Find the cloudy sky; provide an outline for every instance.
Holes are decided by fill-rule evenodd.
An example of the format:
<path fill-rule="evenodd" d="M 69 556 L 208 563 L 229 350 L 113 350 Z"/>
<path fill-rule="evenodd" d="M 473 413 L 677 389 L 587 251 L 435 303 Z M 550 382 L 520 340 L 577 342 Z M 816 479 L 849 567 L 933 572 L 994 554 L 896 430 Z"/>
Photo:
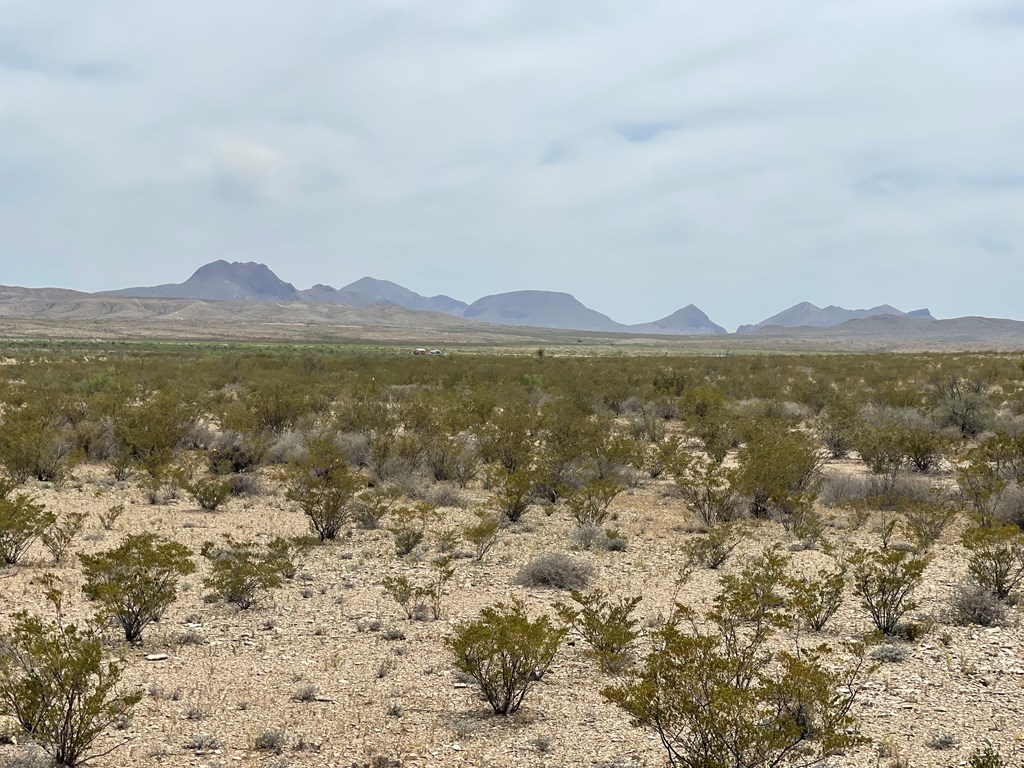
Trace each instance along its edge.
<path fill-rule="evenodd" d="M 939 317 L 972 314 L 1024 318 L 1024 0 L 344 0 L 177 0 L 173 2 L 0 0 L 0 283 L 88 290 L 182 281 L 200 264 L 216 259 L 261 261 L 301 289 L 319 281 L 339 286 L 367 274 L 469 301 L 487 294 L 526 288 L 564 290 L 622 322 L 651 321 L 693 301 L 726 327 L 759 320 L 801 300 L 857 307 L 889 302 L 907 310 L 927 305 Z"/>

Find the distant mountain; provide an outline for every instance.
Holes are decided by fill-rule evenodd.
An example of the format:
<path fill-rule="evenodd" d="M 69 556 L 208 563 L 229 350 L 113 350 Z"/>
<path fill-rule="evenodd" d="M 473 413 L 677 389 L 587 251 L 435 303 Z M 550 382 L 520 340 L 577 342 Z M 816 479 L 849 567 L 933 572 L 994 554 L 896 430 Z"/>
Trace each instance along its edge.
<path fill-rule="evenodd" d="M 928 309 L 919 309 L 908 313 L 886 304 L 867 309 L 858 309 L 852 310 L 833 305 L 822 308 L 808 302 L 802 302 L 754 325 L 744 325 L 737 328 L 737 333 L 750 333 L 760 328 L 773 327 L 788 328 L 811 327 L 822 328 L 833 327 L 851 320 L 880 316 L 909 317 L 927 320 L 934 320 Z"/>
<path fill-rule="evenodd" d="M 712 322 L 704 312 L 691 304 L 666 317 L 656 321 L 648 323 L 628 326 L 630 331 L 640 333 L 686 335 L 719 335 L 728 333 L 726 329 Z"/>
<path fill-rule="evenodd" d="M 483 297 L 467 307 L 462 314 L 464 318 L 486 323 L 588 331 L 622 332 L 627 327 L 617 323 L 607 316 L 587 307 L 569 293 L 533 290 L 525 290 L 504 293 Z"/>
<path fill-rule="evenodd" d="M 804 341 L 839 342 L 870 342 L 877 348 L 887 347 L 907 349 L 939 349 L 945 347 L 961 349 L 1020 349 L 1024 344 L 1024 321 L 978 317 L 964 317 L 938 320 L 928 316 L 914 316 L 907 313 L 902 315 L 883 314 L 850 320 L 835 326 L 786 328 L 781 326 L 767 326 L 750 332 L 750 336 L 780 339 L 798 339 Z"/>
<path fill-rule="evenodd" d="M 387 304 L 415 310 L 439 312 L 459 316 L 468 307 L 466 303 L 444 295 L 425 297 L 393 282 L 368 277 L 364 277 L 342 288 L 339 292 L 358 294 L 374 300 L 376 304 Z"/>
<path fill-rule="evenodd" d="M 302 298 L 293 285 L 280 280 L 266 265 L 252 262 L 229 262 L 219 260 L 200 267 L 188 280 L 180 284 L 167 284 L 150 287 L 137 287 L 103 292 L 98 295 L 146 298 L 183 298 L 230 301 L 298 301 Z"/>

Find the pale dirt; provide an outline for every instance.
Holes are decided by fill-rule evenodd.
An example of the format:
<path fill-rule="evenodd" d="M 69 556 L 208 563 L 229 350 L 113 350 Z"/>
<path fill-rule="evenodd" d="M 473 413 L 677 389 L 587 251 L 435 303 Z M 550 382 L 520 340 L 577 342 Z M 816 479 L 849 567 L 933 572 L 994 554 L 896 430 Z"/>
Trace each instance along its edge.
<path fill-rule="evenodd" d="M 517 569 L 540 551 L 569 549 L 570 522 L 565 511 L 533 507 L 480 564 L 460 559 L 446 599 L 447 617 L 442 621 L 410 622 L 380 586 L 387 573 L 427 574 L 430 565 L 396 559 L 388 532 L 356 530 L 337 543 L 312 549 L 300 577 L 248 612 L 202 602 L 203 562 L 161 624 L 149 626 L 141 648 L 112 643 L 111 653 L 127 661 L 126 685 L 150 691 L 136 708 L 131 726 L 104 739 L 104 745 L 127 743 L 94 766 L 351 766 L 381 754 L 401 760 L 403 766 L 660 766 L 665 759 L 655 733 L 631 727 L 626 716 L 598 694 L 612 680 L 600 674 L 580 643 L 563 646 L 546 678 L 531 691 L 519 715 L 499 718 L 458 679 L 441 642 L 456 621 L 475 616 L 480 608 L 518 595 L 536 612 L 544 612 L 564 594 L 512 586 Z M 1024 639 L 1016 607 L 1009 627 L 989 630 L 941 625 L 910 648 L 908 661 L 879 666 L 855 710 L 864 731 L 875 743 L 830 761 L 829 766 L 888 766 L 878 755 L 880 742 L 891 741 L 912 767 L 962 766 L 973 749 L 990 740 L 1015 767 L 1024 757 Z M 265 479 L 266 493 L 256 499 L 233 499 L 217 513 L 201 512 L 186 498 L 151 507 L 133 485 L 113 483 L 105 466 L 78 467 L 76 480 L 60 490 L 33 486 L 33 494 L 53 509 L 89 511 L 90 520 L 74 551 L 92 552 L 111 548 L 128 532 L 153 531 L 197 549 L 223 532 L 259 540 L 306 533 L 305 518 L 282 494 L 270 474 Z M 707 606 L 717 587 L 718 574 L 702 570 L 676 594 L 680 543 L 689 537 L 690 520 L 667 480 L 648 481 L 616 498 L 617 523 L 630 543 L 625 553 L 574 553 L 597 568 L 596 585 L 619 594 L 643 594 L 639 610 L 644 620 L 667 612 L 675 598 L 695 607 Z M 54 569 L 45 550 L 36 544 L 23 565 L 0 572 L 0 619 L 6 626 L 14 609 L 44 610 L 33 577 L 52 570 L 66 582 L 69 619 L 84 620 L 91 608 L 82 600 L 76 559 Z M 956 542 L 960 526 L 944 535 L 919 594 L 921 612 L 941 619 L 953 585 L 964 578 L 964 563 Z M 824 635 L 803 640 L 836 642 L 871 628 L 867 617 L 850 593 Z M 772 541 L 789 542 L 778 525 L 764 524 L 723 568 L 734 573 L 747 555 Z M 255 736 L 274 727 L 286 730 L 289 746 L 281 757 L 253 751 Z M 183 745 L 199 733 L 214 734 L 224 745 L 214 754 L 198 754 Z M 128 509 L 113 531 L 103 531 L 95 515 L 119 501 Z M 819 551 L 795 552 L 793 567 L 813 571 L 830 563 Z M 204 645 L 180 645 L 174 640 L 198 616 Z M 874 545 L 877 535 L 831 528 L 829 538 Z M 939 731 L 955 735 L 960 747 L 948 750 L 929 749 L 925 742 Z M 317 685 L 323 702 L 297 703 L 290 696 L 305 685 Z M 389 641 L 368 626 L 374 620 L 405 633 L 405 640 Z M 448 525 L 468 520 L 469 511 L 445 509 Z M 320 752 L 290 748 L 299 740 L 320 745 Z M 856 471 L 849 462 L 840 462 L 827 471 Z M 402 717 L 387 716 L 392 703 L 404 708 Z M 466 495 L 481 502 L 486 494 L 477 487 Z M 377 677 L 383 663 L 394 664 L 388 675 Z M 168 654 L 165 661 L 145 661 L 153 653 Z M 203 712 L 202 719 L 187 719 L 190 708 Z M 4 745 L 0 758 L 15 749 Z"/>

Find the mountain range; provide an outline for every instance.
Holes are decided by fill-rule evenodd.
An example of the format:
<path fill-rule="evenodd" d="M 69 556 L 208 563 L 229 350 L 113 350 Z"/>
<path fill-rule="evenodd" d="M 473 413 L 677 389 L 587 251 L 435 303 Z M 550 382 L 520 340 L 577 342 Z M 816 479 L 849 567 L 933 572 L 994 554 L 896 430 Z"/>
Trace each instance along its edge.
<path fill-rule="evenodd" d="M 393 306 L 416 311 L 437 312 L 483 323 L 600 332 L 687 335 L 727 334 L 726 330 L 712 322 L 705 313 L 691 304 L 662 319 L 638 325 L 621 324 L 581 303 L 568 293 L 533 290 L 508 292 L 484 297 L 470 304 L 444 295 L 425 297 L 393 282 L 365 277 L 341 288 L 319 284 L 303 291 L 281 279 L 265 265 L 251 262 L 228 262 L 221 260 L 202 266 L 183 283 L 103 291 L 99 295 L 112 297 L 329 303 L 357 307 Z"/>
<path fill-rule="evenodd" d="M 283 280 L 264 264 L 216 261 L 201 267 L 182 283 L 120 289 L 92 294 L 60 288 L 36 289 L 0 286 L 0 324 L 30 322 L 38 335 L 73 329 L 118 327 L 117 333 L 177 335 L 184 326 L 195 338 L 237 335 L 236 326 L 272 335 L 371 333 L 396 338 L 452 339 L 472 336 L 483 339 L 534 339 L 540 333 L 609 334 L 615 344 L 629 336 L 705 337 L 711 344 L 728 333 L 694 305 L 688 305 L 659 320 L 631 326 L 585 306 L 569 293 L 535 290 L 515 291 L 486 296 L 468 304 L 446 295 L 424 296 L 392 282 L 365 277 L 339 289 L 320 283 L 303 290 Z M 851 343 L 863 348 L 949 348 L 1024 348 L 1024 322 L 973 317 L 937 321 L 926 308 L 905 312 L 887 304 L 865 309 L 847 309 L 835 306 L 818 307 L 805 301 L 755 324 L 742 326 L 731 337 L 733 346 L 742 338 L 744 347 L 780 342 Z"/>

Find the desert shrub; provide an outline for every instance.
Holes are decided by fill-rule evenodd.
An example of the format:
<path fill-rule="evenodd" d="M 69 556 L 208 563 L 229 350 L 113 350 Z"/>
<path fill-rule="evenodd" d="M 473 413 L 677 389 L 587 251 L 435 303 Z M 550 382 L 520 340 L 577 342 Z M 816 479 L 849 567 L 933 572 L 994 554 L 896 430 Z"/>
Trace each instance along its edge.
<path fill-rule="evenodd" d="M 137 405 L 126 408 L 119 414 L 114 426 L 114 433 L 118 456 L 124 461 L 144 471 L 152 484 L 162 480 L 179 444 L 188 434 L 196 419 L 196 409 L 181 392 L 166 392 L 149 397 Z"/>
<path fill-rule="evenodd" d="M 578 526 L 570 533 L 570 539 L 574 549 L 585 551 L 597 549 L 613 552 L 626 551 L 627 543 L 619 530 L 586 524 Z"/>
<path fill-rule="evenodd" d="M 998 626 L 1004 624 L 1006 617 L 1006 606 L 989 589 L 975 585 L 960 585 L 955 590 L 950 604 L 952 621 L 961 626 L 975 625 L 985 627 Z"/>
<path fill-rule="evenodd" d="M 1008 484 L 997 501 L 995 507 L 995 517 L 1002 522 L 1011 523 L 1024 528 L 1024 488 L 1018 480 Z"/>
<path fill-rule="evenodd" d="M 957 483 L 960 500 L 981 526 L 986 527 L 993 524 L 995 517 L 995 512 L 1002 494 L 1009 483 L 988 460 L 984 455 L 978 452 L 972 452 L 966 463 L 957 468 Z"/>
<path fill-rule="evenodd" d="M 379 486 L 360 493 L 356 498 L 352 506 L 352 516 L 359 527 L 368 530 L 374 530 L 379 528 L 386 517 L 398 502 L 401 497 L 400 491 L 394 487 L 384 488 Z"/>
<path fill-rule="evenodd" d="M 429 617 L 437 620 L 443 617 L 443 599 L 446 587 L 455 574 L 451 558 L 442 556 L 435 559 L 433 563 L 433 572 L 429 580 L 423 584 L 415 584 L 407 577 L 403 575 L 384 577 L 383 588 L 402 608 L 409 620 L 424 620 Z"/>
<path fill-rule="evenodd" d="M 210 752 L 221 749 L 223 745 L 222 740 L 214 734 L 208 733 L 199 733 L 187 739 L 183 745 L 185 749 L 203 752 Z"/>
<path fill-rule="evenodd" d="M 949 525 L 956 520 L 958 513 L 954 506 L 940 499 L 923 502 L 911 502 L 901 505 L 904 513 L 906 533 L 915 546 L 918 553 L 927 552 L 934 544 Z"/>
<path fill-rule="evenodd" d="M 431 505 L 424 502 L 417 502 L 411 505 L 395 507 L 391 512 L 388 530 L 393 534 L 396 554 L 400 557 L 408 555 L 420 545 L 425 536 L 428 525 L 435 512 L 435 508 Z"/>
<path fill-rule="evenodd" d="M 819 578 L 812 578 L 805 576 L 791 578 L 788 582 L 790 593 L 790 603 L 801 622 L 816 631 L 822 631 L 828 622 L 842 604 L 846 573 L 843 567 L 831 573 L 825 573 Z"/>
<path fill-rule="evenodd" d="M 305 685 L 294 691 L 291 697 L 292 701 L 303 703 L 309 703 L 317 701 L 319 694 L 319 690 L 317 686 L 313 685 Z"/>
<path fill-rule="evenodd" d="M 892 643 L 883 643 L 873 650 L 870 656 L 872 660 L 884 663 L 900 663 L 906 660 L 909 654 L 905 647 Z"/>
<path fill-rule="evenodd" d="M 967 381 L 951 375 L 937 387 L 937 396 L 936 418 L 939 426 L 956 428 L 962 437 L 969 438 L 975 437 L 986 429 L 992 421 L 992 408 L 979 389 Z"/>
<path fill-rule="evenodd" d="M 287 738 L 283 729 L 271 729 L 262 732 L 256 736 L 253 742 L 253 750 L 261 752 L 269 752 L 278 755 L 282 753 L 287 743 Z"/>
<path fill-rule="evenodd" d="M 231 495 L 234 487 L 234 481 L 230 478 L 222 478 L 214 476 L 182 481 L 182 486 L 192 497 L 201 509 L 212 512 L 222 505 Z"/>
<path fill-rule="evenodd" d="M 968 569 L 972 581 L 978 586 L 988 590 L 999 600 L 1004 600 L 1024 582 L 1024 536 L 1015 525 L 1006 524 L 989 527 L 976 527 L 965 530 L 962 536 L 962 542 L 969 552 Z"/>
<path fill-rule="evenodd" d="M 899 441 L 907 460 L 913 469 L 922 473 L 930 472 L 937 468 L 949 447 L 949 442 L 943 433 L 928 424 L 912 424 L 904 426 L 900 431 Z"/>
<path fill-rule="evenodd" d="M 16 484 L 21 484 L 31 478 L 46 481 L 58 482 L 62 480 L 73 458 L 74 442 L 70 435 L 60 426 L 61 416 L 56 403 L 42 393 L 30 393 L 31 400 L 22 407 L 5 407 L 0 435 L 0 464 Z"/>
<path fill-rule="evenodd" d="M 905 614 L 918 606 L 912 599 L 912 593 L 921 582 L 928 560 L 924 557 L 913 557 L 909 551 L 899 549 L 867 550 L 858 548 L 849 559 L 855 592 L 870 615 L 876 628 L 885 635 L 894 634 L 900 621 Z"/>
<path fill-rule="evenodd" d="M 74 539 L 81 531 L 87 517 L 87 513 L 77 512 L 68 512 L 56 520 L 52 526 L 41 534 L 41 539 L 44 545 L 51 554 L 55 562 L 60 563 Z"/>
<path fill-rule="evenodd" d="M 299 464 L 307 457 L 308 451 L 304 435 L 300 431 L 288 430 L 282 433 L 270 445 L 264 458 L 266 462 L 273 465 L 292 464 Z M 339 448 L 343 456 L 347 456 L 343 446 Z M 353 465 L 360 462 L 348 462 Z"/>
<path fill-rule="evenodd" d="M 152 533 L 128 535 L 117 548 L 93 555 L 79 554 L 84 576 L 83 592 L 89 599 L 98 603 L 102 614 L 114 618 L 124 630 L 126 641 L 131 642 L 139 640 L 144 629 L 151 622 L 158 621 L 177 596 L 177 584 L 180 578 L 195 572 L 195 566 L 188 548 L 178 543 L 165 540 Z"/>
<path fill-rule="evenodd" d="M 421 619 L 426 619 L 429 614 L 426 599 L 426 594 L 405 575 L 389 576 L 384 577 L 382 585 L 386 593 L 395 600 L 405 613 L 408 620 Z"/>
<path fill-rule="evenodd" d="M 274 562 L 277 569 L 284 578 L 290 580 L 294 579 L 298 573 L 305 556 L 318 539 L 311 537 L 304 537 L 288 538 L 277 536 L 267 544 L 267 554 Z"/>
<path fill-rule="evenodd" d="M 622 491 L 622 487 L 616 482 L 609 479 L 598 479 L 588 483 L 568 496 L 567 505 L 573 518 L 581 525 L 601 526 L 609 518 L 609 506 L 616 496 Z"/>
<path fill-rule="evenodd" d="M 516 583 L 523 586 L 538 587 L 547 587 L 566 590 L 580 590 L 587 586 L 593 574 L 593 569 L 590 565 L 562 553 L 546 553 L 538 556 L 521 568 L 516 578 Z"/>
<path fill-rule="evenodd" d="M 789 623 L 781 590 L 787 559 L 774 550 L 750 562 L 738 576 L 722 577 L 723 588 L 707 618 L 711 628 L 702 632 L 696 614 L 680 604 L 666 623 L 654 633 L 653 646 L 638 674 L 602 691 L 604 696 L 630 714 L 635 724 L 656 731 L 672 764 L 697 768 L 757 768 L 780 765 L 797 750 L 807 765 L 822 761 L 826 755 L 859 743 L 851 710 L 862 683 L 860 656 L 851 668 L 835 672 L 825 663 L 828 647 L 792 652 L 773 651 L 767 642 L 776 631 Z"/>
<path fill-rule="evenodd" d="M 684 544 L 682 550 L 689 564 L 697 565 L 714 570 L 719 568 L 728 558 L 742 540 L 746 529 L 737 522 L 730 523 L 720 522 L 710 527 L 705 534 L 697 536 Z"/>
<path fill-rule="evenodd" d="M 211 574 L 203 580 L 204 585 L 217 598 L 235 605 L 244 610 L 253 606 L 263 592 L 278 587 L 283 583 L 285 567 L 279 555 L 272 550 L 263 550 L 252 541 L 237 541 L 225 534 L 225 544 L 216 547 L 212 542 L 205 542 L 200 553 L 210 561 Z"/>
<path fill-rule="evenodd" d="M 502 465 L 496 465 L 487 472 L 487 483 L 492 492 L 490 504 L 500 512 L 510 522 L 518 522 L 534 500 L 535 473 L 521 466 L 513 470 L 509 470 Z"/>
<path fill-rule="evenodd" d="M 217 437 L 207 456 L 208 467 L 210 472 L 217 475 L 235 474 L 254 471 L 260 464 L 268 448 L 266 440 L 247 436 L 237 432 L 227 432 Z"/>
<path fill-rule="evenodd" d="M 901 427 L 895 424 L 884 424 L 879 426 L 863 425 L 857 433 L 855 447 L 871 473 L 882 481 L 882 494 L 889 494 L 907 460 L 905 448 L 901 438 Z"/>
<path fill-rule="evenodd" d="M 349 472 L 343 458 L 328 440 L 310 443 L 307 458 L 297 465 L 291 474 L 286 494 L 290 500 L 297 502 L 308 519 L 311 530 L 323 541 L 335 539 L 351 516 L 351 502 L 357 490 L 363 486 L 363 481 L 357 476 Z"/>
<path fill-rule="evenodd" d="M 123 503 L 112 505 L 106 510 L 97 513 L 98 519 L 104 529 L 108 531 L 112 530 L 125 511 L 125 507 Z"/>
<path fill-rule="evenodd" d="M 444 507 L 463 508 L 468 505 L 465 498 L 455 486 L 445 483 L 439 483 L 432 486 L 428 487 L 423 497 L 425 501 L 436 507 Z"/>
<path fill-rule="evenodd" d="M 979 748 L 974 751 L 969 758 L 967 764 L 968 768 L 1006 768 L 1007 764 L 1003 759 L 1000 753 L 989 744 L 983 749 Z"/>
<path fill-rule="evenodd" d="M 549 667 L 565 634 L 565 629 L 557 627 L 545 616 L 531 621 L 522 602 L 514 600 L 510 605 L 500 604 L 483 609 L 477 619 L 459 625 L 446 643 L 458 669 L 475 680 L 495 713 L 505 715 L 517 712 L 531 686 Z"/>
<path fill-rule="evenodd" d="M 859 404 L 853 400 L 843 400 L 837 399 L 828 405 L 823 416 L 819 418 L 816 424 L 818 434 L 830 457 L 836 459 L 846 457 L 853 448 L 856 436 L 861 424 L 859 416 Z"/>
<path fill-rule="evenodd" d="M 462 536 L 474 549 L 474 559 L 480 562 L 497 542 L 505 525 L 505 519 L 500 515 L 479 509 L 474 511 L 475 521 L 468 524 L 462 530 Z"/>
<path fill-rule="evenodd" d="M 732 520 L 735 516 L 738 498 L 733 485 L 734 480 L 733 473 L 718 462 L 695 453 L 679 449 L 675 454 L 667 471 L 672 477 L 688 509 L 693 513 L 700 523 L 710 528 L 717 523 Z"/>
<path fill-rule="evenodd" d="M 562 621 L 578 633 L 591 648 L 601 667 L 605 672 L 622 669 L 639 636 L 638 623 L 633 614 L 641 599 L 639 596 L 623 597 L 613 602 L 605 592 L 598 589 L 586 594 L 573 590 L 570 596 L 575 605 L 557 604 L 555 610 Z"/>
<path fill-rule="evenodd" d="M 56 521 L 56 516 L 43 505 L 36 503 L 24 494 L 18 494 L 11 498 L 0 498 L 0 559 L 7 565 L 15 565 L 34 542 L 50 529 Z"/>
<path fill-rule="evenodd" d="M 105 731 L 125 718 L 142 697 L 142 692 L 115 693 L 121 677 L 121 666 L 115 662 L 103 661 L 106 655 L 100 637 L 94 633 L 62 622 L 59 593 L 51 588 L 47 596 L 57 607 L 57 624 L 49 624 L 26 612 L 14 613 L 12 629 L 0 640 L 0 712 L 14 719 L 23 731 L 50 754 L 58 765 L 73 767 L 101 754 L 90 752 Z"/>
<path fill-rule="evenodd" d="M 812 437 L 802 432 L 783 430 L 768 425 L 756 425 L 747 443 L 743 445 L 738 454 L 739 469 L 736 475 L 735 486 L 749 497 L 751 513 L 756 517 L 773 516 L 781 521 L 788 530 L 796 530 L 800 528 L 805 517 L 811 512 L 816 493 L 822 461 L 818 448 Z"/>

